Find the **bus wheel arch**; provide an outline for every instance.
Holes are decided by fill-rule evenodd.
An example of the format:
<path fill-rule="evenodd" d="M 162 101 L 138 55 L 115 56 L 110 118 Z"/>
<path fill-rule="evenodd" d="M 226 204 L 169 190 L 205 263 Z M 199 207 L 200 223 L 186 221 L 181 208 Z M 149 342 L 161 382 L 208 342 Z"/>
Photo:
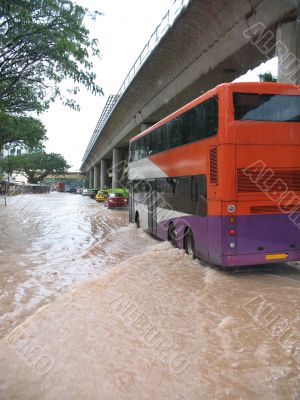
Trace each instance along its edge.
<path fill-rule="evenodd" d="M 170 222 L 168 228 L 168 241 L 175 247 L 177 246 L 176 235 L 176 231 L 175 224 L 172 222 Z"/>
<path fill-rule="evenodd" d="M 194 236 L 191 228 L 189 227 L 188 226 L 185 230 L 184 235 L 184 247 L 186 254 L 190 255 L 194 260 L 196 258 L 195 251 L 195 245 Z"/>

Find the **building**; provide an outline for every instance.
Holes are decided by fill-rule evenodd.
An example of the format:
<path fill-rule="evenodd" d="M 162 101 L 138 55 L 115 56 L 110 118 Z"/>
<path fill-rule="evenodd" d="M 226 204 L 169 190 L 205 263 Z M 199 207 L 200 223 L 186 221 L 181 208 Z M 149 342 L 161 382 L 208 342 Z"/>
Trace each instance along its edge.
<path fill-rule="evenodd" d="M 23 148 L 19 146 L 15 146 L 11 145 L 8 149 L 4 148 L 0 150 L 0 159 L 2 159 L 6 157 L 7 156 L 12 156 L 30 153 L 28 148 Z M 17 184 L 26 184 L 28 180 L 27 179 L 27 178 L 20 174 L 14 174 L 14 173 L 8 176 L 8 174 L 4 173 L 3 174 L 4 176 L 3 181 L 4 181 Z"/>

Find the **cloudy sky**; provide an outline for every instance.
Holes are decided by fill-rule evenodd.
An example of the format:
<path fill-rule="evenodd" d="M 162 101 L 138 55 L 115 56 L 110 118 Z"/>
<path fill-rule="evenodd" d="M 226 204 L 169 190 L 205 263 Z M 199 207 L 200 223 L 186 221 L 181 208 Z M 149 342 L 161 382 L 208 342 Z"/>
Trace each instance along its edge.
<path fill-rule="evenodd" d="M 96 22 L 88 21 L 88 26 L 92 37 L 98 38 L 101 55 L 101 59 L 95 61 L 94 65 L 98 84 L 103 88 L 104 96 L 96 97 L 82 89 L 76 100 L 80 105 L 82 111 L 76 112 L 71 110 L 57 102 L 52 105 L 47 113 L 40 116 L 46 127 L 48 139 L 45 150 L 63 154 L 67 161 L 72 166 L 72 170 L 79 170 L 84 152 L 104 106 L 109 95 L 117 93 L 124 79 L 153 32 L 169 8 L 173 4 L 173 0 L 75 0 L 79 4 L 85 6 L 92 10 L 96 9 L 103 13 Z M 276 63 L 272 61 L 266 65 L 246 75 L 242 80 L 257 80 L 257 76 L 260 70 L 271 70 L 276 76 Z"/>

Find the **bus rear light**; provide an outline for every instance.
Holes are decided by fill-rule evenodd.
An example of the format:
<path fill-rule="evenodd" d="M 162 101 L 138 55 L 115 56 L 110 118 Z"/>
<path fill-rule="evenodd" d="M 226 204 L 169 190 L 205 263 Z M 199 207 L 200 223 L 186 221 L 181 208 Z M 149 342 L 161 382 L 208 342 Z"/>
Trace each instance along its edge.
<path fill-rule="evenodd" d="M 234 229 L 230 229 L 229 231 L 229 235 L 234 236 L 235 234 L 235 230 Z"/>
<path fill-rule="evenodd" d="M 235 217 L 229 217 L 229 222 L 231 223 L 235 223 Z"/>
<path fill-rule="evenodd" d="M 231 248 L 235 248 L 235 243 L 234 242 L 230 242 L 229 247 Z"/>
<path fill-rule="evenodd" d="M 229 210 L 227 211 L 231 213 L 235 212 L 236 208 L 237 207 L 233 204 L 229 204 L 227 208 Z"/>

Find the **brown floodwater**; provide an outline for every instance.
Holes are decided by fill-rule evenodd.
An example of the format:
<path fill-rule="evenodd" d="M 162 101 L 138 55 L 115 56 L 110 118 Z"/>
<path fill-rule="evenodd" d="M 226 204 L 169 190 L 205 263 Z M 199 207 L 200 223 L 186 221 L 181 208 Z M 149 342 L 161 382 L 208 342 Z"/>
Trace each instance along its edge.
<path fill-rule="evenodd" d="M 188 399 L 300 399 L 300 269 L 297 263 L 255 267 L 229 273 L 192 259 L 168 243 L 160 243 L 128 222 L 128 211 L 108 210 L 93 200 L 79 195 L 52 193 L 48 195 L 33 195 L 19 196 L 9 200 L 6 208 L 0 204 L 0 399 L 108 399 Z"/>

